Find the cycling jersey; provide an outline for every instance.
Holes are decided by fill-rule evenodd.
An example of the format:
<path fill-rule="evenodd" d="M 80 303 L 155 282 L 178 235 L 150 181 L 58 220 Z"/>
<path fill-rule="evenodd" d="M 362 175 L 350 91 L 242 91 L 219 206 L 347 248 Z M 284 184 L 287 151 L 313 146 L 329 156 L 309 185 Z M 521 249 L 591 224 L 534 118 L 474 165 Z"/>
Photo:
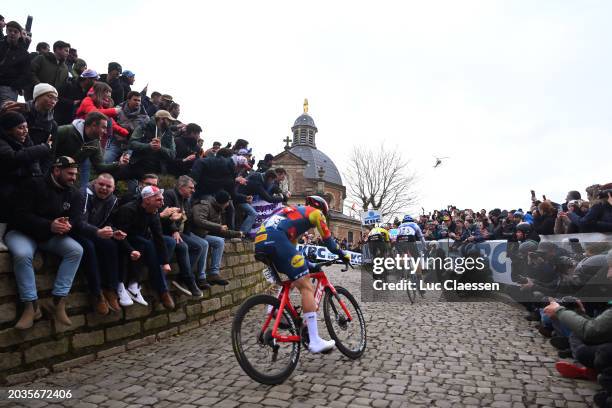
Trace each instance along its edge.
<path fill-rule="evenodd" d="M 309 264 L 301 253 L 297 251 L 296 246 L 298 237 L 315 226 L 326 247 L 333 253 L 343 257 L 344 253 L 338 246 L 328 228 L 325 217 L 321 211 L 313 207 L 307 206 L 290 206 L 284 208 L 266 220 L 259 229 L 255 239 L 255 251 L 269 256 L 278 271 L 285 274 L 292 280 L 297 280 L 309 273 Z"/>
<path fill-rule="evenodd" d="M 390 239 L 389 232 L 385 229 L 381 227 L 376 227 L 372 229 L 368 235 L 368 242 L 390 242 Z"/>
<path fill-rule="evenodd" d="M 406 222 L 401 224 L 398 228 L 398 232 L 397 239 L 398 242 L 404 241 L 415 242 L 418 238 L 425 247 L 426 243 L 421 229 L 417 223 L 413 222 Z"/>

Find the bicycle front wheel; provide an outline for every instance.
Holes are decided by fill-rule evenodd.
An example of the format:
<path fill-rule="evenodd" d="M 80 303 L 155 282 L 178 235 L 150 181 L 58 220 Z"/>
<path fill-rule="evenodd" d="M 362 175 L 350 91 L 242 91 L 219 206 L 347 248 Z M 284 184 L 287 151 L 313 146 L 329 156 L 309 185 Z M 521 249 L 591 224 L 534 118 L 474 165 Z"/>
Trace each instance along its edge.
<path fill-rule="evenodd" d="M 232 346 L 238 362 L 247 375 L 256 381 L 264 384 L 273 385 L 282 383 L 288 378 L 297 366 L 300 352 L 300 342 L 279 342 L 272 337 L 272 330 L 280 303 L 278 299 L 269 295 L 257 295 L 249 298 L 239 308 L 234 318 L 232 326 Z M 278 331 L 279 335 L 290 336 L 300 335 L 296 325 L 288 310 L 284 309 Z M 273 316 L 264 331 L 264 325 L 271 312 Z"/>
<path fill-rule="evenodd" d="M 337 296 L 334 296 L 330 290 L 326 290 L 323 305 L 323 312 L 326 326 L 330 335 L 335 342 L 337 347 L 343 354 L 352 359 L 357 359 L 364 353 L 367 341 L 365 320 L 362 312 L 357 302 L 347 289 L 340 287 L 336 287 Z M 351 318 L 350 322 L 346 313 L 342 307 L 342 304 L 347 308 Z"/>

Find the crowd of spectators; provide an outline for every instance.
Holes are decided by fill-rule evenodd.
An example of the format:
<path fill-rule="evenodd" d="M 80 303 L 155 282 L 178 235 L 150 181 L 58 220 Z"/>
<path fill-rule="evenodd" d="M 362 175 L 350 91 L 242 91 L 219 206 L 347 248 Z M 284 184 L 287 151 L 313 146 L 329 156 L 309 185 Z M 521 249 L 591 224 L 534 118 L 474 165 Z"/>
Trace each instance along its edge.
<path fill-rule="evenodd" d="M 255 222 L 254 200 L 286 201 L 291 194 L 280 187 L 287 173 L 281 168 L 272 168 L 272 154 L 267 154 L 254 172 L 255 158 L 247 140 L 239 139 L 234 143 L 213 142 L 210 148 L 204 148 L 201 125 L 180 122 L 180 104 L 168 93 L 133 90 L 136 74 L 114 61 L 108 62 L 105 74 L 88 65 L 71 44 L 62 40 L 38 43 L 35 52 L 29 53 L 31 37 L 17 21 L 5 22 L 1 15 L 0 42 L 0 250 L 10 251 L 21 304 L 21 315 L 15 327 L 24 330 L 30 328 L 45 308 L 60 324 L 71 325 L 66 310 L 66 299 L 78 270 L 86 276 L 93 309 L 102 316 L 137 303 L 145 305 L 150 301 L 141 291 L 143 265 L 148 272 L 149 280 L 163 307 L 174 309 L 171 287 L 197 299 L 212 285 L 228 285 L 220 273 L 225 240 L 247 240 Z M 55 254 L 61 259 L 52 291 L 53 300 L 39 305 L 32 259 L 37 249 Z M 173 257 L 178 265 L 178 277 L 171 282 L 166 279 Z"/>

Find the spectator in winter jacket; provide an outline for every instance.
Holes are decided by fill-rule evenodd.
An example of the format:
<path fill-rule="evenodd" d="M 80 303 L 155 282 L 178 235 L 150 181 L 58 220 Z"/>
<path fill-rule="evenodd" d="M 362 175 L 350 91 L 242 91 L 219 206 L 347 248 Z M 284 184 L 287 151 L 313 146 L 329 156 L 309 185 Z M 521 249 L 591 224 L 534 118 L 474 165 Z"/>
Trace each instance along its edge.
<path fill-rule="evenodd" d="M 229 207 L 230 195 L 225 191 L 221 190 L 205 199 L 201 199 L 193 203 L 191 214 L 191 223 L 192 231 L 197 235 L 205 239 L 209 245 L 209 252 L 211 260 L 210 266 L 205 276 L 201 274 L 198 278 L 199 283 L 203 284 L 205 279 L 208 284 L 227 285 L 229 282 L 219 276 L 220 268 L 224 247 L 224 238 L 239 238 L 244 236 L 240 231 L 232 231 L 223 221 L 223 212 Z"/>
<path fill-rule="evenodd" d="M 85 70 L 79 77 L 71 79 L 58 89 L 58 96 L 59 100 L 55 109 L 55 120 L 59 126 L 69 124 L 74 120 L 77 109 L 86 97 L 88 92 L 99 77 L 96 71 L 92 70 Z"/>
<path fill-rule="evenodd" d="M 168 309 L 174 309 L 174 302 L 168 290 L 165 274 L 170 272 L 169 257 L 163 237 L 161 222 L 158 211 L 163 205 L 163 190 L 153 186 L 147 186 L 142 189 L 139 199 L 128 203 L 120 207 L 115 217 L 113 226 L 127 233 L 127 239 L 121 241 L 125 251 L 129 254 L 130 259 L 134 262 L 142 258 L 148 268 L 150 280 L 154 289 L 158 292 L 163 306 Z M 142 296 L 138 280 L 133 279 L 126 288 L 121 282 L 119 286 L 118 293 L 120 299 L 129 296 L 134 301 L 144 305 L 148 304 Z"/>
<path fill-rule="evenodd" d="M 17 22 L 13 21 L 6 23 L 7 33 L 5 40 L 0 42 L 0 108 L 6 102 L 11 101 L 16 102 L 19 94 L 30 85 L 31 71 L 30 59 L 23 39 L 21 34 L 23 29 Z"/>
<path fill-rule="evenodd" d="M 102 173 L 87 189 L 85 193 L 85 201 L 83 217 L 83 222 L 96 229 L 96 234 L 88 234 L 76 233 L 71 236 L 83 247 L 82 268 L 86 273 L 92 306 L 95 312 L 101 315 L 106 315 L 110 311 L 119 312 L 120 308 L 116 292 L 118 285 L 119 265 L 120 261 L 117 241 L 125 240 L 126 234 L 119 230 L 114 230 L 110 225 L 111 216 L 117 207 L 117 198 L 113 193 L 115 186 L 113 177 L 107 173 Z"/>
<path fill-rule="evenodd" d="M 264 173 L 254 172 L 248 176 L 246 185 L 239 185 L 238 192 L 246 196 L 252 196 L 254 200 L 263 200 L 272 203 L 277 203 L 285 201 L 285 196 L 281 194 L 274 194 L 278 177 L 275 170 L 269 170 Z M 247 202 L 236 205 L 244 212 L 245 217 L 239 230 L 246 234 L 252 229 L 256 219 L 257 213 L 250 203 Z"/>
<path fill-rule="evenodd" d="M 70 44 L 62 41 L 56 41 L 53 45 L 53 51 L 39 56 L 33 59 L 31 64 L 32 78 L 32 84 L 46 83 L 52 85 L 56 88 L 61 87 L 66 81 L 69 75 L 69 71 L 66 63 L 66 59 L 69 53 L 70 48 Z"/>
<path fill-rule="evenodd" d="M 131 134 L 136 128 L 144 125 L 149 121 L 149 117 L 141 102 L 141 95 L 137 92 L 131 91 L 127 94 L 126 101 L 119 105 L 120 109 L 117 119 L 118 124 L 122 127 L 128 130 Z M 129 141 L 129 136 L 123 136 L 113 133 L 106 146 L 104 158 L 105 162 L 115 162 L 127 149 Z"/>
<path fill-rule="evenodd" d="M 211 156 L 215 156 L 217 152 L 221 149 L 221 143 L 217 141 L 215 141 L 214 143 L 213 141 L 213 146 L 205 151 L 203 154 L 204 159 L 205 158 Z"/>
<path fill-rule="evenodd" d="M 600 233 L 612 232 L 612 189 L 608 189 L 600 192 L 598 197 L 600 201 L 592 206 L 584 216 L 580 217 L 575 211 L 568 214 L 571 221 L 578 226 L 581 232 L 602 232 Z"/>
<path fill-rule="evenodd" d="M 169 107 L 168 111 L 172 116 L 174 119 L 178 121 L 178 117 L 180 114 L 180 106 L 178 103 L 174 102 L 172 102 Z"/>
<path fill-rule="evenodd" d="M 162 94 L 156 91 L 152 93 L 150 99 L 147 95 L 147 85 L 145 88 L 140 92 L 142 101 L 142 104 L 147 112 L 148 116 L 153 116 L 159 108 Z"/>
<path fill-rule="evenodd" d="M 533 225 L 536 232 L 540 235 L 550 235 L 554 234 L 554 228 L 556 216 L 556 211 L 550 201 L 542 201 L 538 206 L 538 211 L 533 214 Z"/>
<path fill-rule="evenodd" d="M 25 183 L 17 194 L 15 210 L 5 241 L 13 257 L 13 268 L 19 291 L 20 300 L 24 303 L 24 310 L 15 327 L 20 330 L 32 327 L 33 321 L 41 316 L 37 303 L 37 295 L 34 270 L 32 266 L 34 254 L 37 248 L 56 254 L 61 260 L 52 292 L 54 301 L 43 306 L 53 315 L 57 323 L 70 326 L 71 322 L 66 313 L 65 306 L 65 299 L 71 288 L 73 280 L 79 266 L 83 251 L 82 246 L 68 235 L 74 232 L 81 232 L 85 234 L 95 234 L 95 230 L 90 228 L 82 222 L 82 198 L 79 192 L 74 186 L 78 172 L 76 162 L 68 157 L 61 157 L 56 160 L 48 176 L 34 178 Z"/>
<path fill-rule="evenodd" d="M 0 15 L 0 41 L 3 41 L 5 36 L 4 35 L 4 29 L 6 26 L 6 24 L 4 16 Z"/>
<path fill-rule="evenodd" d="M 272 165 L 273 155 L 269 153 L 265 155 L 264 159 L 259 161 L 258 164 L 257 172 L 264 173 L 271 168 Z"/>
<path fill-rule="evenodd" d="M 126 136 L 130 133 L 126 129 L 118 125 L 112 118 L 114 118 L 118 115 L 120 108 L 109 107 L 111 99 L 111 90 L 110 86 L 103 82 L 96 82 L 88 93 L 88 96 L 84 98 L 76 112 L 76 118 L 84 119 L 87 114 L 93 111 L 98 111 L 110 118 L 113 132 L 121 136 Z"/>
<path fill-rule="evenodd" d="M 179 269 L 179 278 L 171 283 L 185 294 L 198 298 L 202 296 L 202 292 L 197 286 L 193 271 L 195 269 L 196 277 L 204 274 L 209 243 L 191 232 L 190 223 L 188 218 L 189 206 L 188 202 L 195 189 L 194 181 L 189 177 L 184 175 L 179 177 L 175 189 L 164 190 L 164 207 L 172 211 L 167 218 L 161 217 L 164 237 L 169 254 L 175 253 Z"/>
<path fill-rule="evenodd" d="M 69 72 L 69 76 L 72 76 L 71 72 L 73 71 L 74 65 L 79 58 L 78 57 L 78 52 L 76 48 L 74 48 L 70 47 L 68 54 L 66 58 L 66 65 L 68 68 Z"/>
<path fill-rule="evenodd" d="M 84 71 L 86 71 L 88 68 L 86 61 L 80 58 L 77 58 L 70 72 L 71 79 L 75 79 L 80 77 Z"/>
<path fill-rule="evenodd" d="M 135 80 L 135 75 L 132 71 L 126 70 L 125 71 L 124 70 L 119 78 L 120 83 L 123 89 L 123 93 L 125 96 L 125 100 L 129 99 L 127 98 L 128 94 L 132 91 L 131 86 L 134 84 Z"/>
<path fill-rule="evenodd" d="M 112 172 L 127 171 L 127 160 L 123 158 L 121 162 L 105 163 L 102 157 L 102 150 L 100 144 L 100 138 L 106 130 L 108 118 L 100 112 L 89 112 L 85 119 L 75 119 L 72 124 L 59 127 L 53 144 L 54 156 L 66 156 L 73 157 L 77 163 L 81 164 L 88 159 L 92 166 L 98 173 L 107 172 Z M 80 178 L 80 184 L 83 189 L 89 184 L 89 169 L 81 173 Z"/>
<path fill-rule="evenodd" d="M 119 78 L 122 72 L 122 68 L 120 64 L 116 62 L 110 62 L 108 65 L 108 73 L 100 75 L 100 81 L 109 85 L 112 90 L 111 96 L 116 106 L 117 105 L 123 102 L 125 97 L 124 90 L 123 86 Z"/>
<path fill-rule="evenodd" d="M 31 53 L 30 54 L 30 59 L 32 60 L 38 56 L 43 55 L 50 52 L 50 46 L 48 43 L 44 42 L 39 42 L 36 46 L 36 51 Z"/>
<path fill-rule="evenodd" d="M 28 136 L 27 120 L 18 112 L 8 112 L 0 116 L 0 251 L 6 251 L 7 249 L 3 241 L 4 234 L 14 206 L 13 201 L 15 193 L 21 184 L 33 177 L 42 177 L 40 166 L 41 159 L 49 160 L 51 150 L 48 144 L 33 145 L 31 140 Z"/>
<path fill-rule="evenodd" d="M 175 138 L 176 150 L 176 156 L 171 167 L 170 172 L 176 176 L 189 174 L 196 159 L 200 157 L 202 152 L 198 144 L 202 130 L 202 128 L 195 123 L 191 123 L 186 126 L 184 133 Z"/>
<path fill-rule="evenodd" d="M 134 151 L 130 163 L 133 178 L 140 179 L 144 173 L 152 173 L 165 174 L 169 163 L 174 159 L 176 154 L 174 138 L 170 127 L 175 119 L 166 111 L 160 110 L 155 113 L 154 120 L 150 121 L 146 124 L 136 128 L 130 138 L 129 145 L 129 149 Z"/>

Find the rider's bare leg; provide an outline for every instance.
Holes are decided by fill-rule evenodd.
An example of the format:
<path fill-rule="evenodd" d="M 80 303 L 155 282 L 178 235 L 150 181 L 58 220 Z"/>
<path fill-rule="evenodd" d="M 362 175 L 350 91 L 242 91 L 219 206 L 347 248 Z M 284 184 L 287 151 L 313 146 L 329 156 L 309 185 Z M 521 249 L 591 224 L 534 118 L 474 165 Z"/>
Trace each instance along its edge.
<path fill-rule="evenodd" d="M 327 341 L 320 338 L 318 331 L 317 318 L 317 309 L 314 294 L 314 288 L 308 276 L 298 279 L 292 284 L 300 291 L 302 302 L 303 317 L 308 329 L 309 337 L 309 350 L 316 353 L 331 349 L 336 343 L 332 340 Z"/>

